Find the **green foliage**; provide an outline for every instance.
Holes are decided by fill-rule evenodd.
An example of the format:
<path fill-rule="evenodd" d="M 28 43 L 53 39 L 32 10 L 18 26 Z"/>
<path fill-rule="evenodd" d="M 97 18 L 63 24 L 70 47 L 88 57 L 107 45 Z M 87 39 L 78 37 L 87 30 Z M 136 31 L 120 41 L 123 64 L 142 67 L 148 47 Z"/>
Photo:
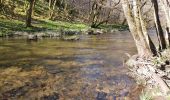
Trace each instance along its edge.
<path fill-rule="evenodd" d="M 71 30 L 69 29 L 75 30 L 79 30 L 86 29 L 89 27 L 87 25 L 80 23 L 74 23 L 59 21 L 53 21 L 47 20 L 43 20 L 41 21 L 43 22 L 36 25 L 40 26 L 44 28 L 47 28 L 53 30 L 65 29 L 68 30 L 66 29 Z"/>

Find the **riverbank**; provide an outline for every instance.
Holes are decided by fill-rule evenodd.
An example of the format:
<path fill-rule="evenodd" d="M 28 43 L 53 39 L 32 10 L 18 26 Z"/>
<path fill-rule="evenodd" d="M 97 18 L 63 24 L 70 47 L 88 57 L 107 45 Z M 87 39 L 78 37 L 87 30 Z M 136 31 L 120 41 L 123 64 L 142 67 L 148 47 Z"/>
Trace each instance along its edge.
<path fill-rule="evenodd" d="M 36 20 L 35 18 L 32 24 L 32 27 L 25 27 L 25 23 L 24 21 L 9 19 L 0 19 L 0 35 L 1 37 L 10 35 L 15 33 L 16 32 L 22 32 L 33 33 L 47 31 L 47 30 L 52 31 L 60 31 L 61 29 L 68 30 L 80 31 L 81 30 L 87 30 L 89 27 L 87 25 L 80 23 L 73 23 L 58 21 L 53 21 L 55 22 L 48 20 Z"/>
<path fill-rule="evenodd" d="M 34 26 L 26 28 L 25 26 L 25 22 L 24 21 L 9 19 L 0 19 L 0 37 L 33 37 L 28 35 L 33 35 L 41 38 L 44 37 L 59 37 L 64 34 L 68 34 L 66 35 L 72 34 L 70 35 L 77 34 L 85 34 L 96 35 L 104 33 L 112 33 L 116 31 L 122 31 L 127 30 L 127 26 L 117 25 L 103 25 L 98 29 L 94 29 L 90 28 L 90 26 L 86 24 L 73 22 L 54 21 L 46 20 L 38 20 L 34 19 L 32 25 Z"/>
<path fill-rule="evenodd" d="M 159 57 L 141 58 L 136 55 L 132 56 L 127 62 L 128 68 L 129 68 L 131 72 L 128 74 L 131 76 L 136 80 L 138 84 L 142 84 L 145 88 L 144 88 L 142 93 L 141 94 L 140 99 L 143 100 L 163 100 L 169 100 L 170 98 L 170 93 L 169 89 L 170 85 L 170 49 L 167 49 L 160 53 L 161 56 Z"/>

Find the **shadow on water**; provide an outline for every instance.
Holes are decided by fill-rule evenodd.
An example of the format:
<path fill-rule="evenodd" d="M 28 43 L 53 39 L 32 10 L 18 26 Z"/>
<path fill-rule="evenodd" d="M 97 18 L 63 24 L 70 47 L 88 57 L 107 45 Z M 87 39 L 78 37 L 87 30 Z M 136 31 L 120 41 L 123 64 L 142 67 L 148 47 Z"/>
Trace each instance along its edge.
<path fill-rule="evenodd" d="M 127 69 L 123 67 L 124 53 L 134 54 L 136 51 L 133 41 L 132 37 L 127 33 L 117 33 L 113 34 L 106 34 L 98 36 L 88 36 L 84 37 L 81 41 L 75 42 L 62 41 L 53 39 L 47 39 L 41 40 L 37 42 L 29 43 L 20 39 L 0 40 L 0 71 L 2 75 L 8 79 L 4 80 L 3 81 L 3 77 L 0 80 L 0 86 L 5 86 L 2 88 L 0 88 L 0 94 L 2 93 L 4 95 L 0 95 L 0 98 L 5 98 L 6 95 L 9 98 L 25 98 L 30 95 L 30 99 L 37 98 L 44 100 L 54 100 L 58 99 L 75 100 L 116 100 L 116 98 L 123 98 L 127 96 L 132 86 L 136 85 L 133 79 L 126 75 Z M 38 72 L 42 70 L 35 70 L 35 68 L 42 67 L 43 72 Z M 7 85 L 14 81 L 18 81 L 12 85 L 14 86 Z M 20 81 L 17 79 L 22 79 L 24 75 L 24 81 Z M 7 84 L 3 84 L 4 81 Z M 42 91 L 47 91 L 43 93 Z"/>

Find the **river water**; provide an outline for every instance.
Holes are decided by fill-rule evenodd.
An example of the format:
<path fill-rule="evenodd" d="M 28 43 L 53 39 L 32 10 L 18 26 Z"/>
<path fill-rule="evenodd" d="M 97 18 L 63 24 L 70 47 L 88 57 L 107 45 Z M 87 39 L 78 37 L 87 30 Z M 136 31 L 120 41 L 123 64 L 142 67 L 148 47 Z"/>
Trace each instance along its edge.
<path fill-rule="evenodd" d="M 36 99 L 49 100 L 103 100 L 116 100 L 116 98 L 123 98 L 127 96 L 131 88 L 135 85 L 135 81 L 133 79 L 126 75 L 127 69 L 123 66 L 123 62 L 127 59 L 125 53 L 134 54 L 136 53 L 136 50 L 134 42 L 129 32 L 117 32 L 113 34 L 104 34 L 96 36 L 83 35 L 79 41 L 65 41 L 53 39 L 43 39 L 36 42 L 35 41 L 29 42 L 23 39 L 0 39 L 0 71 L 1 75 L 0 80 L 0 98 L 25 99 L 32 100 Z M 46 77 L 43 72 L 39 74 L 38 72 L 43 69 L 46 73 Z M 37 66 L 37 68 L 42 67 L 38 70 L 35 70 Z"/>

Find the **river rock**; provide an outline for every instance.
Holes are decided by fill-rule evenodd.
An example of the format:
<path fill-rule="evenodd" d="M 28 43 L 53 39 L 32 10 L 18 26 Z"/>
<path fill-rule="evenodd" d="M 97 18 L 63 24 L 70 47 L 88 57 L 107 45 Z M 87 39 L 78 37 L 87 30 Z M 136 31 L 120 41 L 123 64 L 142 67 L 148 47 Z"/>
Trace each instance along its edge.
<path fill-rule="evenodd" d="M 31 34 L 29 34 L 27 38 L 27 40 L 37 40 L 38 39 L 37 35 Z"/>
<path fill-rule="evenodd" d="M 38 36 L 36 37 L 44 37 L 45 35 L 45 33 L 43 32 L 34 33 Z"/>
<path fill-rule="evenodd" d="M 89 35 L 98 35 L 103 34 L 103 31 L 99 29 L 95 30 L 90 30 L 86 33 Z"/>
<path fill-rule="evenodd" d="M 28 36 L 28 33 L 26 32 L 18 32 L 18 31 L 12 34 L 15 36 Z"/>
<path fill-rule="evenodd" d="M 97 100 L 107 100 L 106 95 L 107 97 L 107 93 L 103 92 L 98 92 L 96 99 Z"/>
<path fill-rule="evenodd" d="M 119 32 L 119 30 L 117 29 L 108 29 L 108 31 L 107 29 L 108 33 L 112 33 Z"/>
<path fill-rule="evenodd" d="M 65 35 L 77 35 L 81 33 L 78 31 L 73 31 L 69 30 L 67 31 L 62 31 L 62 34 Z"/>
<path fill-rule="evenodd" d="M 71 41 L 79 40 L 81 38 L 79 36 L 75 35 L 71 36 L 68 36 L 62 37 L 62 40 Z"/>
<path fill-rule="evenodd" d="M 48 37 L 58 37 L 62 34 L 61 33 L 53 31 L 46 31 L 45 36 Z"/>

